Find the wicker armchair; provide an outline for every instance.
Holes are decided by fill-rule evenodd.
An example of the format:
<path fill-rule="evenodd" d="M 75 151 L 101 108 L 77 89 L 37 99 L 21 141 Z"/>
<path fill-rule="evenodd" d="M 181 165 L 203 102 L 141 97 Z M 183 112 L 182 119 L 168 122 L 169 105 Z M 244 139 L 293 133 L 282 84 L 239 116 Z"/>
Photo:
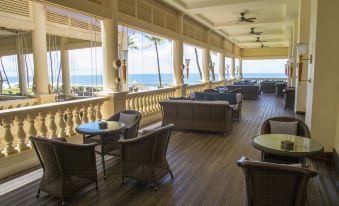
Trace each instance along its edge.
<path fill-rule="evenodd" d="M 96 167 L 95 148 L 96 144 L 95 143 L 84 145 L 78 145 L 51 139 L 35 137 L 29 137 L 32 143 L 37 155 L 43 169 L 43 174 L 36 197 L 39 197 L 41 191 L 45 192 L 57 197 L 61 198 L 63 206 L 65 203 L 66 199 L 70 197 L 83 188 L 93 183 L 96 183 L 96 189 L 98 189 L 97 172 Z"/>
<path fill-rule="evenodd" d="M 298 122 L 297 129 L 297 136 L 301 136 L 309 138 L 311 138 L 311 135 L 308 126 L 302 121 L 298 119 L 291 117 L 271 117 L 263 122 L 261 126 L 260 133 L 261 134 L 270 134 L 271 132 L 270 124 L 270 120 L 276 121 L 287 122 L 293 122 L 297 121 Z M 280 163 L 285 164 L 289 164 L 300 163 L 306 160 L 304 159 L 306 158 L 289 157 L 285 157 L 262 152 L 261 160 L 267 162 Z"/>
<path fill-rule="evenodd" d="M 276 205 L 283 206 L 303 206 L 305 205 L 307 190 L 307 186 L 309 179 L 317 175 L 317 172 L 304 168 L 286 165 L 253 161 L 248 160 L 246 157 L 242 157 L 237 163 L 238 166 L 242 168 L 245 178 L 246 193 L 245 194 L 245 205 L 250 206 Z"/>
<path fill-rule="evenodd" d="M 84 143 L 96 142 L 96 143 L 100 146 L 96 147 L 96 153 L 97 153 L 102 156 L 101 157 L 103 167 L 104 177 L 105 178 L 106 177 L 104 156 L 107 155 L 116 156 L 120 157 L 120 146 L 118 142 L 118 140 L 122 138 L 125 139 L 132 139 L 136 137 L 138 133 L 139 125 L 141 118 L 141 113 L 137 111 L 133 110 L 126 110 L 117 113 L 106 120 L 109 121 L 114 121 L 121 122 L 125 123 L 125 127 L 123 132 L 120 136 L 119 134 L 107 136 L 101 138 L 97 136 L 93 136 L 85 137 L 84 139 Z M 132 119 L 128 121 L 122 120 L 121 121 L 120 117 L 122 113 L 129 115 L 135 115 L 135 118 Z"/>
<path fill-rule="evenodd" d="M 166 175 L 169 173 L 173 179 L 173 175 L 166 158 L 166 154 L 172 127 L 173 129 L 173 124 L 169 124 L 169 125 L 155 129 L 151 131 L 143 132 L 143 135 L 139 137 L 134 139 L 124 140 L 119 140 L 121 147 L 122 173 L 122 182 L 124 183 L 124 178 L 135 178 L 139 180 L 152 183 L 155 190 L 159 189 L 158 188 L 158 182 Z"/>

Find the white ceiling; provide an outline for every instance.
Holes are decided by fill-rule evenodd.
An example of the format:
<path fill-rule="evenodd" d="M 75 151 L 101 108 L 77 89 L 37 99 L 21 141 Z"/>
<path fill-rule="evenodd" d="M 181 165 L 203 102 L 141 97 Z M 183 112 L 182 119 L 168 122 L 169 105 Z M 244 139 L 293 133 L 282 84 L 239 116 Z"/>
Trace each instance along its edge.
<path fill-rule="evenodd" d="M 243 48 L 251 48 L 260 47 L 261 43 L 255 42 L 257 35 L 249 34 L 251 28 L 255 28 L 255 31 L 259 31 L 264 33 L 259 37 L 263 40 L 265 40 L 264 45 L 270 47 L 288 47 L 293 26 L 298 14 L 298 0 L 161 0 L 178 9 L 221 34 L 223 35 Z M 257 18 L 254 23 L 243 22 L 239 23 L 237 20 L 240 16 L 240 12 L 246 12 L 245 17 L 249 18 L 253 17 Z"/>

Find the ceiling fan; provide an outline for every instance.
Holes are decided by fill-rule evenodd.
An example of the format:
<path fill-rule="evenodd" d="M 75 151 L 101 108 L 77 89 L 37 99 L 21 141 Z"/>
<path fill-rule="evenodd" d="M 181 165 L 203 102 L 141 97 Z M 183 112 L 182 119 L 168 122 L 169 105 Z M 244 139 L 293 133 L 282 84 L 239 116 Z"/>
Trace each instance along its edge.
<path fill-rule="evenodd" d="M 12 29 L 4 27 L 0 27 L 0 31 L 5 31 L 13 33 L 18 33 L 18 30 L 14 29 Z"/>
<path fill-rule="evenodd" d="M 257 32 L 253 30 L 256 28 L 251 28 L 250 32 L 248 33 L 251 34 L 256 35 L 260 35 L 264 32 Z"/>
<path fill-rule="evenodd" d="M 240 22 L 248 22 L 253 23 L 254 21 L 255 19 L 256 21 L 256 17 L 248 18 L 245 17 L 246 12 L 245 14 L 245 12 L 241 12 L 240 15 L 241 15 L 238 20 Z"/>
<path fill-rule="evenodd" d="M 259 38 L 258 36 L 255 42 L 261 43 L 266 42 L 268 41 L 260 40 L 260 36 Z"/>

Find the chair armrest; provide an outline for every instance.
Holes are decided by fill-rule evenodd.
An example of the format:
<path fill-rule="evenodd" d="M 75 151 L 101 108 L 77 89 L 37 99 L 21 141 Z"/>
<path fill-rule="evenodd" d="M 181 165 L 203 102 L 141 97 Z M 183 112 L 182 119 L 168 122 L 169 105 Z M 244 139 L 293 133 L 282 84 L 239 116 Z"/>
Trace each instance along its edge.
<path fill-rule="evenodd" d="M 119 121 L 120 113 L 117 113 L 107 119 L 107 121 Z"/>

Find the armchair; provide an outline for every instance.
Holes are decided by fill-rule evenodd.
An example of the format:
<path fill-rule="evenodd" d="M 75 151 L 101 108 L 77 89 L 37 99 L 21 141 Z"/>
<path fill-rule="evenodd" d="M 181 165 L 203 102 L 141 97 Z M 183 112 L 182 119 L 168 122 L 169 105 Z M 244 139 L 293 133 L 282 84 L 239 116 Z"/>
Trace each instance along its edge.
<path fill-rule="evenodd" d="M 122 173 L 122 180 L 124 184 L 124 178 L 135 178 L 141 181 L 149 182 L 153 183 L 154 190 L 158 190 L 158 182 L 166 175 L 169 173 L 173 179 L 173 174 L 170 168 L 166 158 L 166 154 L 169 141 L 173 124 L 169 124 L 169 125 L 155 129 L 151 131 L 143 132 L 143 135 L 139 137 L 133 139 L 119 140 L 121 147 Z"/>
<path fill-rule="evenodd" d="M 98 189 L 98 185 L 95 152 L 96 143 L 80 145 L 44 138 L 36 137 L 29 137 L 32 143 L 37 155 L 43 169 L 43 174 L 36 197 L 39 197 L 41 191 L 45 192 L 57 197 L 61 198 L 63 206 L 65 203 L 66 199 L 70 197 L 83 188 L 93 183 L 96 183 L 96 189 Z"/>
<path fill-rule="evenodd" d="M 243 157 L 237 161 L 237 165 L 242 168 L 245 178 L 245 185 L 246 189 L 245 198 L 245 204 L 246 206 L 279 205 L 304 206 L 306 199 L 307 186 L 309 179 L 317 175 L 317 172 L 307 169 L 294 166 L 262 162 L 254 161 L 250 161 L 247 157 Z"/>

